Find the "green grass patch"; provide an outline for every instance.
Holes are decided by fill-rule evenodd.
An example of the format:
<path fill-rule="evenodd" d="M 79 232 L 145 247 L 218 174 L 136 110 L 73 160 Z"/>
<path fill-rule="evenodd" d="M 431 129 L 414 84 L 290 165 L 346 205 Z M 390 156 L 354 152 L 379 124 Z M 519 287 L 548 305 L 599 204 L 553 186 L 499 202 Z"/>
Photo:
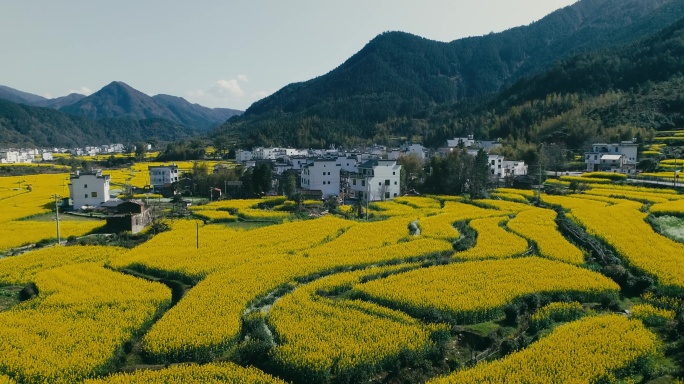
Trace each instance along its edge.
<path fill-rule="evenodd" d="M 486 322 L 465 326 L 464 329 L 477 334 L 485 337 L 489 335 L 493 332 L 500 328 L 499 324 L 493 321 L 488 321 L 490 322 Z"/>
<path fill-rule="evenodd" d="M 662 234 L 678 242 L 684 243 L 684 217 L 666 216 L 662 216 L 660 217 L 654 217 L 653 219 L 658 225 Z"/>

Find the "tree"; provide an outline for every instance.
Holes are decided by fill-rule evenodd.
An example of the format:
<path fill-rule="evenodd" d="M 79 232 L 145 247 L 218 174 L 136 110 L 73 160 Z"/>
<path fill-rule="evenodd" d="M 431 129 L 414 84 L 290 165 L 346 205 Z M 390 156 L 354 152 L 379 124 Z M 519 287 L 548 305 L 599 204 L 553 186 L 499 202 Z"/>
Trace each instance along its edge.
<path fill-rule="evenodd" d="M 135 144 L 135 152 L 134 156 L 136 161 L 143 161 L 145 158 L 147 152 L 147 148 L 146 144 L 142 142 L 139 142 Z"/>
<path fill-rule="evenodd" d="M 213 140 L 213 144 L 216 151 L 219 157 L 223 158 L 224 155 L 228 148 L 229 144 L 228 139 L 224 136 L 218 136 Z"/>
<path fill-rule="evenodd" d="M 422 183 L 422 180 L 424 176 L 424 163 L 422 159 L 415 154 L 410 154 L 399 158 L 398 163 L 402 166 L 400 178 L 401 192 L 403 194 L 410 190 L 419 189 Z"/>
<path fill-rule="evenodd" d="M 475 157 L 472 171 L 468 187 L 471 198 L 476 199 L 485 197 L 488 182 L 490 174 L 489 162 L 487 153 L 482 149 L 480 149 Z"/>
<path fill-rule="evenodd" d="M 287 199 L 291 199 L 295 192 L 296 188 L 296 178 L 294 172 L 289 171 L 285 173 L 285 180 L 284 184 L 283 189 L 284 194 L 289 198 Z"/>

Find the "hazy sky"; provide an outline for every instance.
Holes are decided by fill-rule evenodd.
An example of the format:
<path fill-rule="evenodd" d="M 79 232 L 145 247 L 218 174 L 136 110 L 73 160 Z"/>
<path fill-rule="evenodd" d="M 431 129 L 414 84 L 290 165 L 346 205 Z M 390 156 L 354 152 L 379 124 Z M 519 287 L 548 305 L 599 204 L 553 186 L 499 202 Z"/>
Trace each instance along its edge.
<path fill-rule="evenodd" d="M 572 4 L 575 0 L 249 0 L 166 1 L 130 0 L 105 1 L 91 0 L 4 1 L 0 15 L 0 84 L 47 97 L 63 96 L 71 92 L 92 93 L 114 80 L 122 81 L 149 95 L 161 93 L 176 95 L 206 106 L 245 109 L 253 102 L 293 82 L 303 81 L 325 74 L 345 61 L 379 33 L 398 30 L 441 41 L 451 41 L 462 37 L 481 35 L 531 23 L 556 9 Z"/>

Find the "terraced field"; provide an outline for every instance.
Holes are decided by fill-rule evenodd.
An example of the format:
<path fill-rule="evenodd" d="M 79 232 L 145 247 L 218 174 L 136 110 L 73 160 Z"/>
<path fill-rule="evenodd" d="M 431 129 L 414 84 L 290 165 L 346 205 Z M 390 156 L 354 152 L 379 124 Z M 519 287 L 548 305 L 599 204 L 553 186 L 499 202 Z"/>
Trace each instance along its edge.
<path fill-rule="evenodd" d="M 23 287 L 21 301 L 0 312 L 0 383 L 139 383 L 212 382 L 218 383 L 459 382 L 585 382 L 657 379 L 668 383 L 684 373 L 672 349 L 661 348 L 663 341 L 678 337 L 684 293 L 684 246 L 658 233 L 646 220 L 649 215 L 678 214 L 683 195 L 667 190 L 645 190 L 603 183 L 592 193 L 542 197 L 542 206 L 531 205 L 531 191 L 499 190 L 488 200 L 473 201 L 450 197 L 407 197 L 371 205 L 371 221 L 347 219 L 341 214 L 301 220 L 287 212 L 294 204 L 283 199 L 222 201 L 193 208 L 199 219 L 170 221 L 168 230 L 131 249 L 108 246 L 54 246 L 0 259 L 0 289 L 11 294 Z M 0 180 L 0 203 L 3 227 L 21 228 L 0 236 L 0 249 L 48 239 L 53 234 L 26 217 L 49 212 L 50 190 L 60 188 L 65 175 L 44 175 L 33 179 L 34 192 L 13 189 L 18 180 Z M 261 227 L 240 227 L 242 219 L 269 222 Z M 92 228 L 84 225 L 72 233 L 85 233 Z"/>

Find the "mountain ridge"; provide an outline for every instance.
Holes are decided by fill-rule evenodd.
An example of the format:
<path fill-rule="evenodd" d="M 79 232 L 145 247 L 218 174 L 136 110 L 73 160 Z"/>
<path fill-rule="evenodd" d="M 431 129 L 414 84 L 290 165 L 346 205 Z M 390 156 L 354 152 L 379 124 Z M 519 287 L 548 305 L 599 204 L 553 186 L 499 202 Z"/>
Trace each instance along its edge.
<path fill-rule="evenodd" d="M 516 27 L 500 33 L 462 39 L 446 43 L 437 42 L 405 33 L 392 32 L 379 35 L 341 65 L 326 74 L 305 82 L 290 84 L 268 97 L 252 104 L 241 117 L 231 119 L 212 134 L 237 136 L 246 145 L 286 144 L 305 147 L 375 141 L 395 134 L 391 128 L 385 132 L 378 132 L 378 124 L 389 126 L 391 121 L 421 120 L 430 116 L 439 106 L 470 102 L 496 93 L 522 78 L 543 72 L 556 62 L 579 52 L 606 48 L 631 42 L 655 32 L 684 15 L 684 3 L 672 0 L 584 0 L 554 12 L 529 26 Z"/>

